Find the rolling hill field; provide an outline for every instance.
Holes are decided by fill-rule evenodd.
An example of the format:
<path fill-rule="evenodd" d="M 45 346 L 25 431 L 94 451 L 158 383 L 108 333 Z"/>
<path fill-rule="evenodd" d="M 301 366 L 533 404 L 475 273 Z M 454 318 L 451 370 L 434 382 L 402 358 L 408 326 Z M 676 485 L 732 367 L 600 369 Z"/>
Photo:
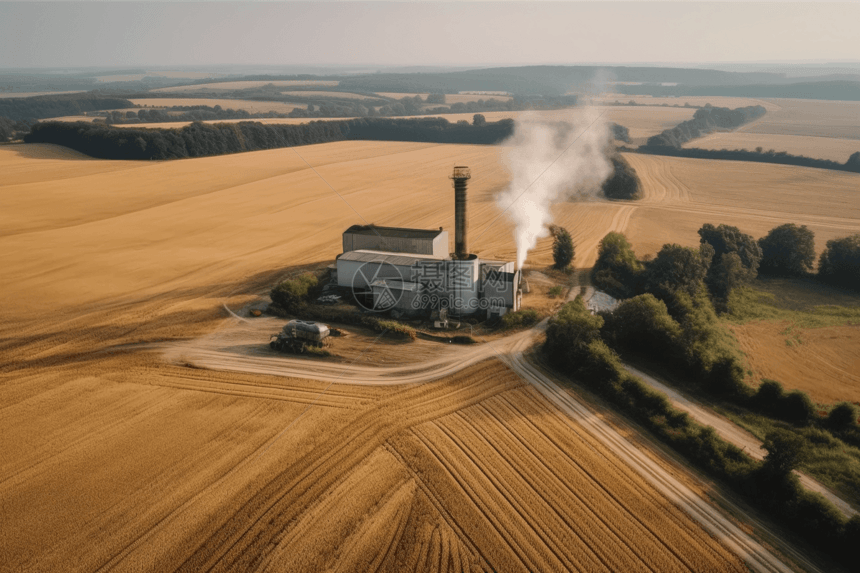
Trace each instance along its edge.
<path fill-rule="evenodd" d="M 51 145 L 0 146 L 0 266 L 0 291 L 8 302 L 0 311 L 2 473 L 0 509 L 17 526 L 0 534 L 2 570 L 322 570 L 574 570 L 745 571 L 741 561 L 670 499 L 499 361 L 482 362 L 438 381 L 392 388 L 320 382 L 191 368 L 164 360 L 158 345 L 210 333 L 225 321 L 225 307 L 238 307 L 296 266 L 329 261 L 339 252 L 341 230 L 357 221 L 354 209 L 378 224 L 451 227 L 454 219 L 448 174 L 453 163 L 467 163 L 473 171 L 471 216 L 475 250 L 488 255 L 511 250 L 510 227 L 501 221 L 483 233 L 497 212 L 491 197 L 508 179 L 495 147 L 359 142 L 340 143 L 173 162 L 116 162 L 93 160 Z M 584 246 L 612 228 L 623 230 L 634 206 L 598 203 L 561 208 L 561 216 Z M 582 247 L 583 265 L 594 259 L 593 248 Z M 531 264 L 547 263 L 543 245 Z"/>
<path fill-rule="evenodd" d="M 438 569 L 744 571 L 737 557 L 629 466 L 500 362 L 485 361 L 434 382 L 393 387 L 354 385 L 191 368 L 162 356 L 161 346 L 215 332 L 228 314 L 301 266 L 327 264 L 340 251 L 340 232 L 362 217 L 377 224 L 453 228 L 452 191 L 447 177 L 453 164 L 469 164 L 471 249 L 488 259 L 514 256 L 510 225 L 499 214 L 493 197 L 508 181 L 500 147 L 380 142 L 337 143 L 171 162 L 101 161 L 47 144 L 0 146 L 0 291 L 8 302 L 0 311 L 3 465 L 0 508 L 18 526 L 0 536 L 4 568 L 154 570 L 309 570 L 338 566 L 366 570 Z M 816 233 L 819 251 L 826 239 L 860 231 L 857 174 L 794 167 L 627 154 L 643 180 L 646 196 L 639 202 L 566 203 L 555 207 L 556 222 L 570 229 L 577 246 L 577 267 L 593 265 L 598 241 L 610 230 L 626 232 L 640 255 L 655 253 L 664 242 L 697 245 L 696 229 L 704 222 L 733 224 L 757 236 L 785 220 L 808 224 Z M 763 345 L 746 345 L 755 368 L 782 339 L 762 337 Z M 544 239 L 526 263 L 539 269 L 551 263 L 551 240 Z M 844 353 L 855 350 L 855 341 L 831 347 L 825 331 L 809 347 Z M 440 355 L 425 344 L 413 346 L 413 360 Z M 809 385 L 829 370 L 805 369 Z"/>

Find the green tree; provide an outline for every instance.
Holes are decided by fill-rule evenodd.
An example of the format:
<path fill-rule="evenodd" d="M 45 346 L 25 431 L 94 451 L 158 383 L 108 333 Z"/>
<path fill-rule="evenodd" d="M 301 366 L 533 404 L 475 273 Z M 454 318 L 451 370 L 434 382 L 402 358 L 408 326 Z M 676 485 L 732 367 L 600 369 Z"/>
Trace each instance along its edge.
<path fill-rule="evenodd" d="M 709 246 L 704 245 L 698 250 L 674 244 L 666 244 L 661 249 L 654 260 L 648 264 L 645 281 L 645 290 L 664 300 L 671 300 L 677 292 L 682 291 L 693 297 L 698 292 L 708 272 L 713 251 Z"/>
<path fill-rule="evenodd" d="M 483 126 L 487 123 L 486 120 L 485 116 L 481 114 L 474 114 L 473 119 L 473 125 L 476 126 Z"/>
<path fill-rule="evenodd" d="M 778 226 L 770 230 L 768 234 L 757 241 L 763 253 L 759 272 L 777 275 L 803 275 L 811 271 L 815 260 L 814 232 L 809 229 L 804 225 L 800 226 L 791 223 Z"/>
<path fill-rule="evenodd" d="M 554 268 L 561 270 L 567 269 L 574 259 L 575 255 L 575 246 L 571 235 L 565 228 L 553 225 L 550 230 L 554 238 L 553 245 L 553 252 Z"/>
<path fill-rule="evenodd" d="M 430 93 L 426 99 L 426 103 L 431 104 L 446 104 L 446 95 L 443 93 Z"/>
<path fill-rule="evenodd" d="M 764 459 L 764 468 L 767 472 L 777 476 L 786 476 L 793 470 L 797 468 L 805 461 L 807 455 L 805 439 L 792 432 L 781 429 L 776 429 L 767 434 L 762 447 L 768 452 Z"/>
<path fill-rule="evenodd" d="M 858 410 L 853 404 L 846 402 L 842 402 L 836 406 L 829 412 L 827 420 L 827 425 L 834 430 L 839 432 L 847 430 L 851 428 L 856 428 L 858 424 Z"/>
<path fill-rule="evenodd" d="M 636 257 L 635 253 L 623 233 L 610 232 L 601 240 L 598 251 L 598 257 L 592 272 L 592 280 L 597 287 L 619 298 L 627 298 L 636 294 L 639 289 L 639 283 L 643 270 L 643 265 Z"/>
<path fill-rule="evenodd" d="M 612 344 L 630 351 L 665 356 L 676 353 L 682 333 L 680 325 L 669 315 L 666 304 L 649 293 L 646 293 L 623 301 L 613 312 L 606 315 L 602 331 L 604 338 Z"/>
<path fill-rule="evenodd" d="M 739 284 L 754 279 L 757 275 L 759 265 L 762 258 L 762 252 L 760 247 L 753 237 L 740 231 L 737 227 L 725 225 L 714 226 L 706 223 L 698 232 L 702 244 L 706 243 L 712 246 L 714 250 L 714 256 L 706 279 L 706 283 L 713 296 L 724 304 L 733 288 Z M 722 258 L 733 252 L 739 258 L 740 266 L 733 257 L 723 263 Z"/>
<path fill-rule="evenodd" d="M 787 394 L 783 399 L 780 408 L 783 418 L 795 424 L 805 425 L 811 422 L 815 415 L 815 405 L 806 393 L 798 390 L 796 390 Z"/>
<path fill-rule="evenodd" d="M 776 381 L 770 380 L 763 380 L 753 398 L 753 403 L 760 409 L 766 411 L 773 412 L 777 409 L 779 404 L 783 399 L 785 394 L 782 384 Z"/>
<path fill-rule="evenodd" d="M 846 237 L 828 241 L 819 261 L 818 276 L 824 281 L 839 286 L 860 290 L 860 233 Z"/>
<path fill-rule="evenodd" d="M 602 190 L 605 196 L 610 199 L 631 200 L 640 199 L 643 194 L 641 182 L 635 169 L 619 154 L 615 154 L 610 158 L 613 168 L 613 173 L 606 179 L 602 185 Z"/>
<path fill-rule="evenodd" d="M 749 279 L 749 275 L 748 271 L 744 266 L 740 256 L 736 252 L 731 252 L 723 255 L 709 271 L 709 286 L 717 308 L 721 311 L 727 310 L 727 304 L 728 298 L 732 290 L 745 282 Z"/>

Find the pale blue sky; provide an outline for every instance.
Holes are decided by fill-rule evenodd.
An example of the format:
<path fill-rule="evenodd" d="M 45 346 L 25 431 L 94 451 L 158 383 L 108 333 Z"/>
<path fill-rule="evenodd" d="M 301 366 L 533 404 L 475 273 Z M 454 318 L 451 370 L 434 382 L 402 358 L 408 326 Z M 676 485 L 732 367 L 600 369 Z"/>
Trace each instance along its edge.
<path fill-rule="evenodd" d="M 685 63 L 767 61 L 860 61 L 860 3 L 768 3 L 611 1 L 574 3 L 564 2 L 286 2 L 10 2 L 0 1 L 0 67 L 236 65 L 459 65 L 666 62 Z"/>

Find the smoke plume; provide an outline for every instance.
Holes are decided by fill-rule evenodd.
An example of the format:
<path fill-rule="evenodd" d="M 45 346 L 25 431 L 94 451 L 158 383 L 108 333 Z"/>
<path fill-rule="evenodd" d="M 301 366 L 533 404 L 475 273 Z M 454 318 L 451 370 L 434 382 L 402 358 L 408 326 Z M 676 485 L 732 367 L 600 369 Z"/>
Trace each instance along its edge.
<path fill-rule="evenodd" d="M 514 134 L 503 144 L 508 146 L 505 163 L 511 175 L 510 186 L 496 197 L 497 204 L 515 225 L 514 235 L 517 247 L 517 269 L 522 268 L 529 251 L 535 247 L 538 240 L 549 235 L 549 226 L 552 222 L 551 206 L 560 202 L 593 200 L 600 194 L 603 181 L 611 174 L 612 166 L 605 153 L 611 138 L 608 124 L 593 107 L 588 106 L 571 110 L 570 115 L 559 121 L 551 122 L 534 114 L 525 115 L 516 120 Z"/>

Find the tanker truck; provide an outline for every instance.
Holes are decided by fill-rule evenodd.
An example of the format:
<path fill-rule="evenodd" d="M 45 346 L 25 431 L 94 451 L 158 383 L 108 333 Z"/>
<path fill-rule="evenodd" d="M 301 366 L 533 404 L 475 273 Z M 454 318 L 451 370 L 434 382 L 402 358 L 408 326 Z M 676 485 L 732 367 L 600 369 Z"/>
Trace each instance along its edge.
<path fill-rule="evenodd" d="M 294 319 L 289 321 L 278 335 L 273 335 L 270 341 L 270 347 L 275 350 L 292 352 L 299 354 L 304 352 L 306 348 L 310 346 L 321 347 L 325 345 L 330 334 L 329 326 L 317 322 Z"/>

